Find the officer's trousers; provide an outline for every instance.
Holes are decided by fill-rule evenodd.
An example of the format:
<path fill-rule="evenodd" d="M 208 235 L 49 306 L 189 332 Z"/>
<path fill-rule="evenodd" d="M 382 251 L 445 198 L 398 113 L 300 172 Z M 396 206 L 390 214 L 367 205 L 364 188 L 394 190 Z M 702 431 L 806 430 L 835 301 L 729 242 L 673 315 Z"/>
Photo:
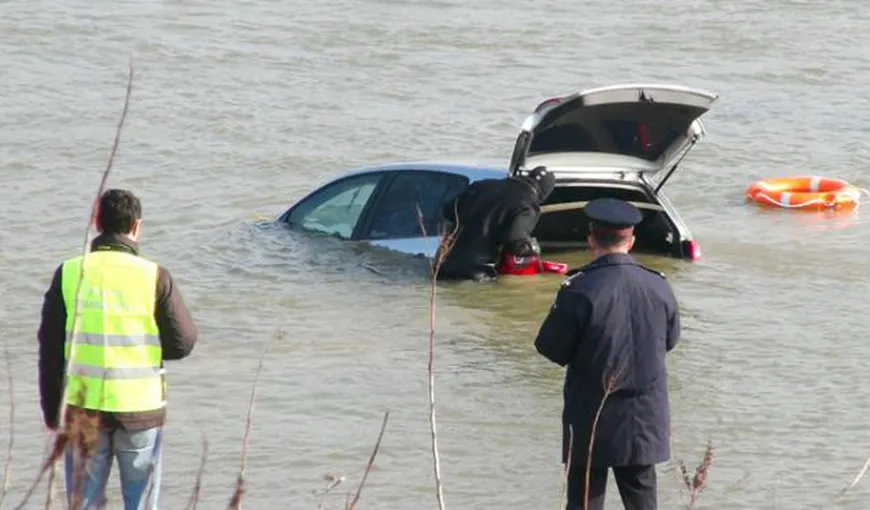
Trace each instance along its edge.
<path fill-rule="evenodd" d="M 657 481 L 655 465 L 646 466 L 630 466 L 612 467 L 623 505 L 626 510 L 657 510 Z M 608 477 L 608 468 L 591 468 L 589 480 L 589 494 L 588 507 L 584 508 L 583 503 L 585 487 L 585 466 L 576 466 L 572 465 L 568 477 L 568 500 L 566 510 L 604 510 L 605 496 Z"/>

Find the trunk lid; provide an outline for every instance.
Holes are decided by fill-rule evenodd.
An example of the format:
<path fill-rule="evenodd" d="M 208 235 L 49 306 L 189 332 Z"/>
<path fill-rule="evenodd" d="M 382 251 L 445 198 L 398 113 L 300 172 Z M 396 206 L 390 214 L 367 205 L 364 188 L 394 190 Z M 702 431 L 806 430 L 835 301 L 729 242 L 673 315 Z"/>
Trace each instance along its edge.
<path fill-rule="evenodd" d="M 644 84 L 626 84 L 590 89 L 577 93 L 544 101 L 523 122 L 512 153 L 509 170 L 512 176 L 526 169 L 525 164 L 528 156 L 545 161 L 550 154 L 570 157 L 571 153 L 604 154 L 613 155 L 628 162 L 633 161 L 640 164 L 632 164 L 640 173 L 653 174 L 672 167 L 659 182 L 659 188 L 673 171 L 680 160 L 705 133 L 704 126 L 699 119 L 719 97 L 716 93 L 674 85 Z"/>

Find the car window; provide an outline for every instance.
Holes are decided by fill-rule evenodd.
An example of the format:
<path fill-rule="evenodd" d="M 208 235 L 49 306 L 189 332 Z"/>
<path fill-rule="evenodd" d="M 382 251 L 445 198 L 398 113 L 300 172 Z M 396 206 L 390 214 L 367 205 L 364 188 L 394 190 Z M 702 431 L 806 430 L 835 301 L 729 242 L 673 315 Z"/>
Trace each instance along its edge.
<path fill-rule="evenodd" d="M 344 239 L 349 239 L 353 232 L 365 206 L 383 176 L 382 174 L 366 174 L 345 179 L 326 186 L 308 197 L 294 208 L 288 218 L 288 222 L 304 229 L 329 235 L 335 235 Z"/>
<path fill-rule="evenodd" d="M 442 204 L 451 199 L 468 185 L 468 179 L 460 175 L 434 171 L 409 171 L 398 174 L 373 211 L 368 239 L 391 239 L 421 237 L 421 232 L 417 204 L 422 212 L 427 235 L 436 236 L 440 234 Z"/>

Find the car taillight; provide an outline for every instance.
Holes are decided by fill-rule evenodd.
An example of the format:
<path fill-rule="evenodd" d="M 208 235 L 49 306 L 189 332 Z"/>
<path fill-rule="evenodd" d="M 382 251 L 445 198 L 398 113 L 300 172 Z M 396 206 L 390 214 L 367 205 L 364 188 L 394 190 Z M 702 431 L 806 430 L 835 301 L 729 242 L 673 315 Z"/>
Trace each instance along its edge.
<path fill-rule="evenodd" d="M 701 249 L 699 244 L 695 240 L 691 240 L 687 242 L 689 258 L 694 261 L 699 259 L 701 256 Z"/>

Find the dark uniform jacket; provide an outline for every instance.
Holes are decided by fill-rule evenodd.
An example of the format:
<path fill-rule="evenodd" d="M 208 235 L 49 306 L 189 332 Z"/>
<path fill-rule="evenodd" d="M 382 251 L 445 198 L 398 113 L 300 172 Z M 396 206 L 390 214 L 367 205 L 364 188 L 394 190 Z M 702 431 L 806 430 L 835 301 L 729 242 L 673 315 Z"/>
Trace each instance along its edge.
<path fill-rule="evenodd" d="M 66 338 L 65 328 L 67 313 L 63 299 L 61 281 L 61 265 L 54 274 L 51 284 L 44 296 L 40 326 L 38 331 L 39 351 L 39 378 L 40 400 L 45 426 L 54 429 L 58 427 L 58 413 L 61 400 L 65 367 L 64 345 Z M 155 319 L 159 328 L 163 360 L 177 360 L 187 357 L 191 352 L 197 339 L 197 331 L 190 314 L 168 270 L 159 266 L 156 298 Z M 139 430 L 163 425 L 165 420 L 165 409 L 138 413 L 87 413 L 99 416 L 105 427 L 119 426 L 131 430 Z M 139 251 L 137 243 L 126 237 L 103 233 L 92 241 L 92 251 L 103 249 L 123 251 L 137 255 Z M 68 418 L 78 409 L 68 406 Z"/>
<path fill-rule="evenodd" d="M 564 390 L 563 431 L 563 463 L 567 457 L 569 423 L 573 428 L 574 441 L 572 463 L 584 465 L 588 451 L 591 428 L 604 394 L 604 382 L 615 375 L 617 388 L 608 396 L 597 425 L 592 459 L 593 465 L 604 466 L 648 465 L 666 461 L 670 457 L 669 440 L 670 430 L 668 387 L 665 356 L 677 343 L 680 335 L 680 319 L 676 299 L 663 275 L 639 264 L 628 254 L 611 254 L 600 257 L 567 277 L 538 333 L 535 343 L 537 351 L 550 360 L 567 368 Z"/>
<path fill-rule="evenodd" d="M 499 261 L 504 249 L 519 256 L 532 255 L 528 252 L 533 242 L 531 235 L 540 216 L 540 203 L 539 192 L 533 184 L 522 177 L 502 179 L 490 179 L 474 182 L 453 201 L 448 201 L 443 207 L 443 216 L 450 222 L 459 223 L 459 232 L 454 245 L 442 264 L 441 275 L 446 278 L 454 277 L 463 278 L 482 272 L 495 277 L 494 267 Z"/>

